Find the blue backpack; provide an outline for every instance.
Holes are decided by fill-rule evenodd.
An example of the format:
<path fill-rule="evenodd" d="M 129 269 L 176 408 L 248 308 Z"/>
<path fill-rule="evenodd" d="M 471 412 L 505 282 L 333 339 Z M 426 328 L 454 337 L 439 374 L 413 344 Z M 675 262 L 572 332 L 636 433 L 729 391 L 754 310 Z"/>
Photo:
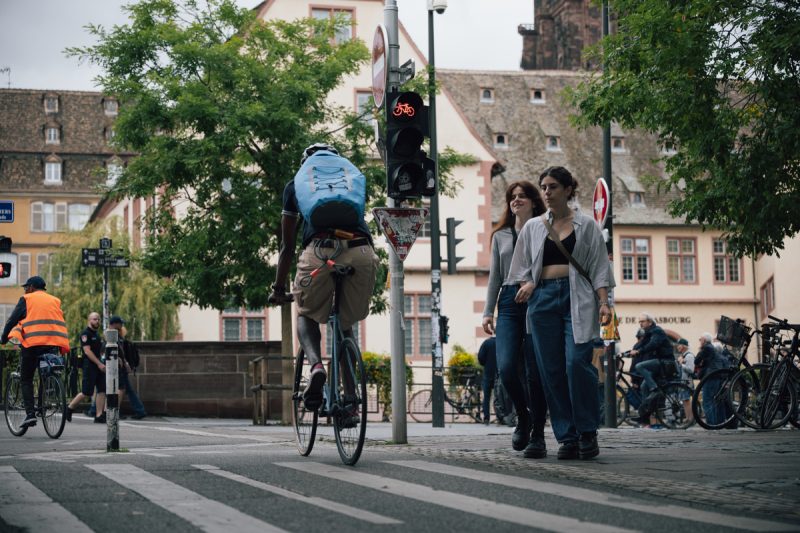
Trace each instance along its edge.
<path fill-rule="evenodd" d="M 309 156 L 296 174 L 294 180 L 296 198 L 300 213 L 306 222 L 319 229 L 355 227 L 363 220 L 366 200 L 366 178 L 350 161 L 345 158 L 328 151 L 320 150 Z"/>

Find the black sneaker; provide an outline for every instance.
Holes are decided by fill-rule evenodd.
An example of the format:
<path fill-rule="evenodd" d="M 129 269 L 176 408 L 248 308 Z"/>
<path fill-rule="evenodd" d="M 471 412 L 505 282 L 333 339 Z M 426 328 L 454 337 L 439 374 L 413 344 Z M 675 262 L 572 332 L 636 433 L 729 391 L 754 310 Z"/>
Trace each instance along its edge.
<path fill-rule="evenodd" d="M 69 407 L 67 407 L 66 410 L 65 418 L 67 422 L 71 422 L 72 420 L 73 409 L 72 409 Z"/>
<path fill-rule="evenodd" d="M 579 454 L 579 450 L 578 443 L 574 441 L 569 442 L 561 443 L 556 457 L 560 460 L 573 460 L 578 458 Z"/>
<path fill-rule="evenodd" d="M 596 434 L 582 434 L 578 444 L 578 457 L 583 460 L 590 459 L 597 456 L 599 453 L 599 448 Z"/>
<path fill-rule="evenodd" d="M 137 420 L 141 420 L 147 416 L 146 414 L 134 414 L 132 417 L 132 419 Z"/>
<path fill-rule="evenodd" d="M 531 435 L 529 443 L 522 453 L 525 458 L 531 458 L 538 459 L 547 457 L 546 443 L 543 435 Z"/>
<path fill-rule="evenodd" d="M 523 414 L 518 417 L 517 425 L 512 436 L 512 448 L 516 451 L 523 451 L 528 444 L 530 435 L 530 430 L 529 423 L 530 417 Z"/>
<path fill-rule="evenodd" d="M 312 369 L 307 386 L 303 393 L 303 399 L 306 409 L 312 411 L 317 409 L 321 406 L 323 398 L 322 390 L 326 380 L 326 372 L 324 368 L 320 363 Z"/>
<path fill-rule="evenodd" d="M 94 423 L 103 424 L 104 424 L 107 422 L 107 418 L 105 413 L 104 412 L 101 416 L 97 417 L 94 418 Z"/>
<path fill-rule="evenodd" d="M 21 424 L 21 428 L 26 428 L 35 426 L 37 424 L 36 415 L 34 414 L 28 414 Z"/>

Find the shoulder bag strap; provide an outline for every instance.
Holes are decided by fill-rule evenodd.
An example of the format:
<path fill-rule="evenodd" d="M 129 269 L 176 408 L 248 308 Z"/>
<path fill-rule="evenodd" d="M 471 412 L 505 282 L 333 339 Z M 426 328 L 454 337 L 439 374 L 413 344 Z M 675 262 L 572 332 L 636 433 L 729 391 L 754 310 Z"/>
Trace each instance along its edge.
<path fill-rule="evenodd" d="M 551 239 L 563 255 L 576 270 L 589 282 L 590 286 L 593 286 L 591 279 L 586 271 L 573 257 L 566 249 L 561 242 L 558 235 L 553 228 L 547 219 L 545 214 L 540 216 L 543 223 L 548 232 Z"/>
<path fill-rule="evenodd" d="M 512 251 L 515 250 L 516 245 L 518 236 L 515 228 L 512 224 L 510 227 L 512 234 Z"/>

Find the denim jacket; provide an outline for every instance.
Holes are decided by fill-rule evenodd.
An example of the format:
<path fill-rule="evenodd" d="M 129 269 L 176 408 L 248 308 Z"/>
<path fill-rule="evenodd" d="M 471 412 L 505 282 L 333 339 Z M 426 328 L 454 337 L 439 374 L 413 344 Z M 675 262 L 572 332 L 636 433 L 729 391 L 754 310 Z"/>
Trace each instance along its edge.
<path fill-rule="evenodd" d="M 570 302 L 574 341 L 578 344 L 588 342 L 600 336 L 599 312 L 595 297 L 595 291 L 604 287 L 611 290 L 615 285 L 606 247 L 600 227 L 592 218 L 579 212 L 575 212 L 572 223 L 576 238 L 576 243 L 572 253 L 573 258 L 587 271 L 592 281 L 591 285 L 570 263 L 569 270 Z M 525 283 L 531 280 L 536 286 L 541 278 L 543 249 L 548 233 L 540 217 L 534 217 L 527 222 L 520 232 L 506 282 Z M 546 215 L 552 224 L 553 217 L 549 210 Z"/>

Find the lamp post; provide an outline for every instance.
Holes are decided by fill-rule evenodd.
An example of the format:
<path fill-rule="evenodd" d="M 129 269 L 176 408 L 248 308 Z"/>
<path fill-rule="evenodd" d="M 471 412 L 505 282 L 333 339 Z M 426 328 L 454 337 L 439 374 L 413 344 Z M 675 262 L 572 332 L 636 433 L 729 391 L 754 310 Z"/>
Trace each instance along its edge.
<path fill-rule="evenodd" d="M 428 37 L 429 51 L 428 55 L 429 67 L 429 107 L 430 157 L 433 161 L 436 174 L 436 193 L 431 197 L 430 206 L 431 260 L 431 306 L 432 358 L 432 427 L 444 427 L 444 398 L 442 341 L 440 329 L 441 303 L 441 268 L 439 206 L 438 200 L 439 192 L 438 163 L 435 94 L 434 20 L 434 13 L 443 14 L 447 6 L 447 0 L 428 0 Z"/>

